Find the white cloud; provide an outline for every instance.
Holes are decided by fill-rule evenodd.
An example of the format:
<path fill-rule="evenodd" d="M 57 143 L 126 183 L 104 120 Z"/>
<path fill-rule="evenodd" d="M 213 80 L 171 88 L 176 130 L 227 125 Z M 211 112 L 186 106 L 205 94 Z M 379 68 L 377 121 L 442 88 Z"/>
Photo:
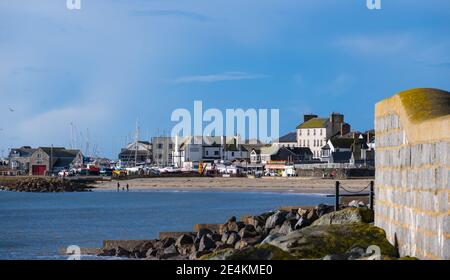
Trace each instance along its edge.
<path fill-rule="evenodd" d="M 252 73 L 242 72 L 223 72 L 225 73 L 213 74 L 204 75 L 186 76 L 177 78 L 172 81 L 177 84 L 188 83 L 192 83 L 196 82 L 201 83 L 211 83 L 225 81 L 248 80 L 263 79 L 268 77 L 265 75 Z"/>

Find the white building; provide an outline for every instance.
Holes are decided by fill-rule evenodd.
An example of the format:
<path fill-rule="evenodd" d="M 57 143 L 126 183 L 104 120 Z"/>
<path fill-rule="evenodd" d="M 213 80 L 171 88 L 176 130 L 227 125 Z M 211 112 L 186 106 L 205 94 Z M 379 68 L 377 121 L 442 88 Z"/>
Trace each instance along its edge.
<path fill-rule="evenodd" d="M 152 140 L 152 150 L 153 164 L 159 166 L 169 166 L 173 165 L 173 159 L 172 155 L 174 151 L 174 140 L 176 140 L 172 137 L 163 136 L 159 136 L 157 137 L 153 137 Z"/>
<path fill-rule="evenodd" d="M 274 146 L 290 148 L 298 147 L 297 134 L 297 132 L 295 131 L 287 134 L 272 142 Z"/>
<path fill-rule="evenodd" d="M 336 135 L 340 134 L 344 134 L 350 131 L 350 125 L 344 122 L 344 115 L 337 113 L 332 113 L 329 118 L 320 118 L 316 115 L 304 115 L 304 122 L 297 127 L 297 143 L 298 147 L 309 147 L 313 154 L 313 158 L 319 159 L 321 156 L 322 147 L 327 144 L 326 143 L 328 139 Z"/>
<path fill-rule="evenodd" d="M 210 163 L 224 161 L 245 160 L 249 158 L 249 153 L 245 147 L 239 144 L 240 139 L 239 136 L 234 137 L 226 143 L 227 139 L 223 136 L 190 136 L 185 138 L 175 137 L 175 146 L 173 154 L 173 161 L 176 166 L 183 168 L 189 169 L 197 166 L 199 162 Z"/>

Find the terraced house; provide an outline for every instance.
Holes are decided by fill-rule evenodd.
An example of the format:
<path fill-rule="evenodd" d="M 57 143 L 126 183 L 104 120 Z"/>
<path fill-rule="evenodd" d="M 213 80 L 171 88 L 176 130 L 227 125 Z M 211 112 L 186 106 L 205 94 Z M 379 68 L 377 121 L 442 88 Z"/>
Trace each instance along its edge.
<path fill-rule="evenodd" d="M 297 128 L 297 146 L 309 148 L 313 154 L 313 158 L 318 159 L 321 157 L 321 148 L 326 144 L 327 140 L 334 136 L 339 135 L 343 135 L 349 132 L 351 128 L 349 124 L 344 122 L 344 115 L 337 113 L 332 113 L 329 118 L 322 118 L 317 115 L 308 114 L 304 116 L 304 121 Z"/>

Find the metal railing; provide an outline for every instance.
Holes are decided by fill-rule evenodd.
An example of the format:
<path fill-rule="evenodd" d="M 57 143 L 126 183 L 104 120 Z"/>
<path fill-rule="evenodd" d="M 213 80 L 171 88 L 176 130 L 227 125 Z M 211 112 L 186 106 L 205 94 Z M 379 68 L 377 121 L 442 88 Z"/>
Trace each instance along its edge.
<path fill-rule="evenodd" d="M 335 211 L 338 211 L 340 208 L 340 198 L 343 197 L 369 197 L 369 208 L 373 210 L 374 208 L 374 181 L 370 181 L 370 183 L 365 187 L 359 190 L 351 190 L 347 189 L 341 185 L 339 181 L 335 181 L 335 195 L 328 195 L 328 197 L 335 197 Z M 347 193 L 341 194 L 340 190 L 342 189 Z M 364 193 L 362 192 L 368 189 L 369 189 L 369 192 Z"/>

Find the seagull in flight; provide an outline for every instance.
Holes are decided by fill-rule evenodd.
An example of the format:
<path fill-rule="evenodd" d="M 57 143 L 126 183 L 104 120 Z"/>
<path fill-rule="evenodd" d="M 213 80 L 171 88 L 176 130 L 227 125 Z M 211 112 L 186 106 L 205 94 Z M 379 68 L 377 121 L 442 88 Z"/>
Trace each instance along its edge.
<path fill-rule="evenodd" d="M 10 107 L 9 106 L 9 111 L 12 112 L 16 111 L 14 110 L 16 109 L 14 109 Z"/>

